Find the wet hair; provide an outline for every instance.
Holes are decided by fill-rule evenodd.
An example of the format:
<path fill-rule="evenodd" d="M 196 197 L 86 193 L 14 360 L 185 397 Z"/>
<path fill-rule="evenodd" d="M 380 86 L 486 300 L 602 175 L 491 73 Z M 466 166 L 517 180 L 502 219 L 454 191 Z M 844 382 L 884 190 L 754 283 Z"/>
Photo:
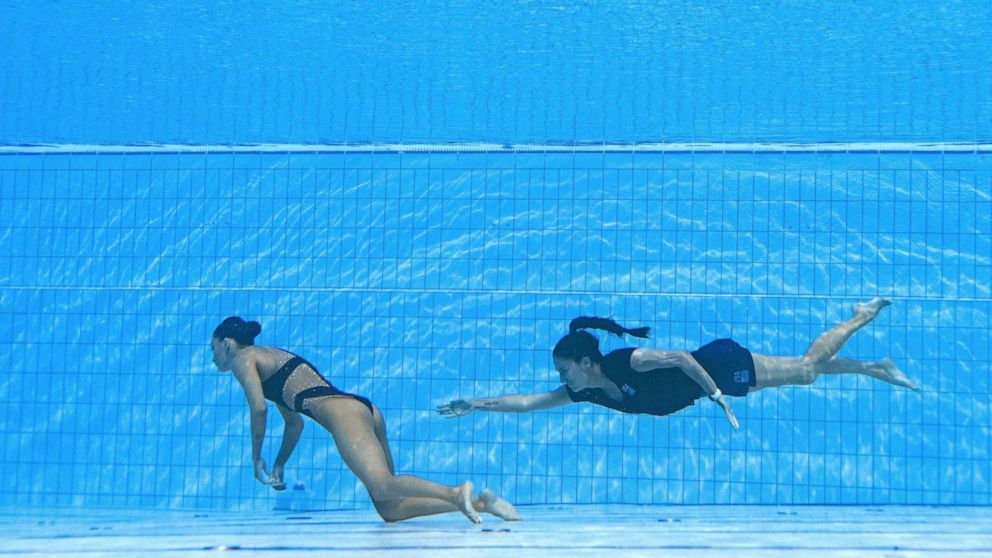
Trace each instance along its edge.
<path fill-rule="evenodd" d="M 644 327 L 631 329 L 625 328 L 611 319 L 595 317 L 578 317 L 570 322 L 569 334 L 560 339 L 553 351 L 553 357 L 566 359 L 575 362 L 580 362 L 583 358 L 588 357 L 595 363 L 601 363 L 603 358 L 598 345 L 598 339 L 586 331 L 586 329 L 597 329 L 606 331 L 620 337 L 626 334 L 640 338 L 647 338 L 650 328 Z"/>
<path fill-rule="evenodd" d="M 241 318 L 237 316 L 232 316 L 225 319 L 213 332 L 213 336 L 219 339 L 232 338 L 240 345 L 245 346 L 254 344 L 254 339 L 261 331 L 261 326 L 257 321 L 246 322 Z"/>

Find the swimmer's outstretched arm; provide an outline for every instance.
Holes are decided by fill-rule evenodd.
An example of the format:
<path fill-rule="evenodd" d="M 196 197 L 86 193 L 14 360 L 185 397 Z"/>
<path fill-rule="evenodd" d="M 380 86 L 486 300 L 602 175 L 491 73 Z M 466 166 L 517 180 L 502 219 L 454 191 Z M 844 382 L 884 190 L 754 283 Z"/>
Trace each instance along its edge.
<path fill-rule="evenodd" d="M 526 395 L 509 395 L 493 398 L 458 400 L 437 407 L 437 412 L 450 418 L 457 418 L 468 414 L 475 410 L 511 413 L 522 413 L 553 408 L 573 403 L 564 385 L 550 392 Z"/>
<path fill-rule="evenodd" d="M 688 376 L 698 383 L 705 393 L 723 409 L 733 429 L 739 429 L 739 424 L 735 416 L 710 375 L 695 359 L 689 352 L 681 351 L 665 351 L 645 349 L 635 349 L 630 358 L 630 367 L 639 372 L 645 372 L 662 368 L 678 367 Z"/>

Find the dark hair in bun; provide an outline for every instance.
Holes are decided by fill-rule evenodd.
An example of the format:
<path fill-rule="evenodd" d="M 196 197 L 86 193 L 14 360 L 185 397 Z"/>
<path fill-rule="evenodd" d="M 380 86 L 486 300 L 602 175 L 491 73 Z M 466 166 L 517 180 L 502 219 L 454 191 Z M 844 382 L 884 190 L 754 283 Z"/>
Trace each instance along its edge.
<path fill-rule="evenodd" d="M 219 339 L 232 338 L 240 345 L 253 345 L 255 337 L 261 332 L 261 326 L 257 321 L 246 322 L 241 318 L 236 316 L 232 316 L 225 319 L 213 332 L 213 336 Z"/>

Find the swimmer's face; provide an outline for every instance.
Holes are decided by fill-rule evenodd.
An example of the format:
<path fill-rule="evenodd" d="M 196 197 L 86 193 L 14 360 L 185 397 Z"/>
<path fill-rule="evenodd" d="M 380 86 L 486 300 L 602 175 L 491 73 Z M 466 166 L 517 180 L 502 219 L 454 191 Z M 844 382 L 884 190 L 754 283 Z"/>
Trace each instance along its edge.
<path fill-rule="evenodd" d="M 563 358 L 553 358 L 555 368 L 558 372 L 562 383 L 565 384 L 574 391 L 579 391 L 595 385 L 593 381 L 593 377 L 599 367 L 593 363 L 589 357 L 583 357 L 582 361 L 574 361 Z"/>
<path fill-rule="evenodd" d="M 212 362 L 221 371 L 227 371 L 231 370 L 231 357 L 233 353 L 230 340 L 222 340 L 216 337 L 211 337 Z"/>

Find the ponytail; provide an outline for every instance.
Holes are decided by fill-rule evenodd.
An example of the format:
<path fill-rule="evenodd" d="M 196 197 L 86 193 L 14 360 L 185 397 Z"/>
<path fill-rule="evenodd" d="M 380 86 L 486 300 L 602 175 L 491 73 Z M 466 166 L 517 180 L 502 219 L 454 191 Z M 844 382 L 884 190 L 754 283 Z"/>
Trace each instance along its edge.
<path fill-rule="evenodd" d="M 596 317 L 583 317 L 574 318 L 570 323 L 569 330 L 571 334 L 583 329 L 597 329 L 606 331 L 615 335 L 620 338 L 625 334 L 640 338 L 647 338 L 650 328 L 648 327 L 643 327 L 631 329 L 624 328 L 612 319 Z"/>
<path fill-rule="evenodd" d="M 603 356 L 599 350 L 598 341 L 592 334 L 588 333 L 585 329 L 599 329 L 620 337 L 625 334 L 640 338 L 647 338 L 650 328 L 644 327 L 631 329 L 625 328 L 611 319 L 595 317 L 578 317 L 570 322 L 569 329 L 569 334 L 562 338 L 556 345 L 553 351 L 554 358 L 563 358 L 567 360 L 577 362 L 586 357 L 590 358 L 594 363 L 602 363 Z"/>

